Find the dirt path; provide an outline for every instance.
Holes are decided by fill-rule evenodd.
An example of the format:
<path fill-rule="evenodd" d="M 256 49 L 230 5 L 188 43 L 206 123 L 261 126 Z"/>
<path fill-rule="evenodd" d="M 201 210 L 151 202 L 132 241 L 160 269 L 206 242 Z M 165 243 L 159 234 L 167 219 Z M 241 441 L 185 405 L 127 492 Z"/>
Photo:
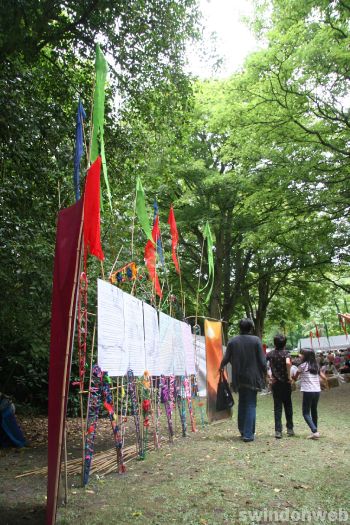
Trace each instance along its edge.
<path fill-rule="evenodd" d="M 350 453 L 349 435 L 350 425 L 349 407 L 350 401 L 350 383 L 322 394 L 320 405 L 320 430 L 323 437 L 318 441 L 307 440 L 308 431 L 301 415 L 301 393 L 293 393 L 296 433 L 296 438 L 273 439 L 272 396 L 260 396 L 258 402 L 257 439 L 255 443 L 244 444 L 238 439 L 235 422 L 236 408 L 233 420 L 199 428 L 199 432 L 177 440 L 173 446 L 166 445 L 158 452 L 151 452 L 143 462 L 137 461 L 129 463 L 127 475 L 92 476 L 87 489 L 80 488 L 80 476 L 69 477 L 68 506 L 63 507 L 61 494 L 57 520 L 59 524 L 99 525 L 103 523 L 127 524 L 131 523 L 164 524 L 172 523 L 202 525 L 253 523 L 249 512 L 262 511 L 276 512 L 284 510 L 298 512 L 302 509 L 333 511 L 350 508 L 350 485 L 349 481 Z M 22 428 L 31 441 L 31 447 L 19 451 L 13 450 L 0 451 L 0 524 L 15 525 L 19 524 L 38 525 L 45 522 L 46 478 L 42 475 L 15 479 L 17 474 L 46 465 L 46 419 L 20 419 Z M 79 457 L 81 453 L 80 421 L 70 420 L 68 424 L 68 457 Z M 96 444 L 98 449 L 111 449 L 110 423 L 105 419 L 100 425 Z M 273 523 L 268 519 L 260 523 Z"/>

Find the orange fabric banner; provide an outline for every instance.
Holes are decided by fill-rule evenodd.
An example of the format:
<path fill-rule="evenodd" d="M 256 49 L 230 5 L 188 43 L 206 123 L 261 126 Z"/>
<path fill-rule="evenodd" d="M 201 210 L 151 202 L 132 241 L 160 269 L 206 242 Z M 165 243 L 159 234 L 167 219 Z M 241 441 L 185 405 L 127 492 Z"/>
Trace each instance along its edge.
<path fill-rule="evenodd" d="M 204 326 L 205 336 L 206 356 L 207 380 L 207 414 L 209 423 L 214 421 L 232 417 L 232 410 L 230 409 L 218 412 L 216 410 L 216 405 L 217 389 L 219 378 L 219 368 L 223 357 L 222 338 L 222 322 L 205 320 Z"/>

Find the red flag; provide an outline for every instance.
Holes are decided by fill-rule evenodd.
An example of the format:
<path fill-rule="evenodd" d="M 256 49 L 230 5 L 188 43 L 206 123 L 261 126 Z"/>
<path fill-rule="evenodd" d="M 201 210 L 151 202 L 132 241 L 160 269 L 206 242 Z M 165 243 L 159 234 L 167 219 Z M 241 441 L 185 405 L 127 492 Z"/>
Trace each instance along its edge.
<path fill-rule="evenodd" d="M 168 224 L 170 225 L 170 229 L 172 240 L 172 258 L 177 272 L 180 273 L 179 263 L 178 262 L 176 254 L 176 250 L 178 243 L 178 233 L 175 218 L 173 207 L 171 205 L 168 220 Z"/>
<path fill-rule="evenodd" d="M 160 285 L 156 271 L 156 252 L 157 240 L 160 239 L 159 218 L 158 215 L 154 222 L 152 232 L 153 244 L 149 239 L 145 247 L 144 257 L 145 261 L 149 274 L 155 288 L 156 294 L 162 299 L 162 293 Z"/>
<path fill-rule="evenodd" d="M 98 257 L 101 261 L 104 260 L 104 256 L 101 245 L 100 234 L 100 179 L 101 159 L 100 155 L 91 166 L 88 171 L 85 188 L 84 201 L 84 258 L 86 259 L 88 253 Z"/>

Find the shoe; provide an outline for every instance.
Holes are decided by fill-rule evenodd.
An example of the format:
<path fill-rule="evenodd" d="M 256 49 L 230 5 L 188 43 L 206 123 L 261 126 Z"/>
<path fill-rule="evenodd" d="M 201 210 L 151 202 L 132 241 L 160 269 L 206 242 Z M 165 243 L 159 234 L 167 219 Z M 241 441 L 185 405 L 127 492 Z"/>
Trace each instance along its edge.
<path fill-rule="evenodd" d="M 275 434 L 275 438 L 277 439 L 281 439 L 282 437 L 282 432 L 278 431 L 276 431 Z"/>
<path fill-rule="evenodd" d="M 244 438 L 243 436 L 242 440 L 243 438 L 243 442 L 253 442 L 254 440 L 254 438 Z"/>
<path fill-rule="evenodd" d="M 295 433 L 293 429 L 287 429 L 287 435 L 290 437 L 295 436 Z"/>
<path fill-rule="evenodd" d="M 309 437 L 308 435 L 308 439 L 312 439 L 316 440 L 320 438 L 320 433 L 318 432 L 314 432 L 316 433 L 312 433 Z"/>

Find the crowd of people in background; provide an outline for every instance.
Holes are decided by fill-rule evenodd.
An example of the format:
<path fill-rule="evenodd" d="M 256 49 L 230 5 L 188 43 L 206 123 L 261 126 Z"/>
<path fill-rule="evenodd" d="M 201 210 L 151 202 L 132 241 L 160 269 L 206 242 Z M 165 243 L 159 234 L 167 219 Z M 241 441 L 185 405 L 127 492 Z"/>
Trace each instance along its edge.
<path fill-rule="evenodd" d="M 316 352 L 312 349 L 301 349 L 297 358 L 292 359 L 286 348 L 287 338 L 281 334 L 277 334 L 274 339 L 274 349 L 265 354 L 261 341 L 257 336 L 253 335 L 254 325 L 252 319 L 246 318 L 239 322 L 240 335 L 230 339 L 220 366 L 220 371 L 230 362 L 232 367 L 232 389 L 238 393 L 238 427 L 241 437 L 244 442 L 254 441 L 256 416 L 257 393 L 268 389 L 272 392 L 274 403 L 275 435 L 276 439 L 281 439 L 283 435 L 282 418 L 283 409 L 285 413 L 287 434 L 290 438 L 295 435 L 293 421 L 293 408 L 291 394 L 297 382 L 303 395 L 302 408 L 302 414 L 311 432 L 308 437 L 312 439 L 319 439 L 320 435 L 318 427 L 318 404 L 321 390 L 327 387 L 330 376 L 350 373 L 350 348 L 331 352 Z"/>

